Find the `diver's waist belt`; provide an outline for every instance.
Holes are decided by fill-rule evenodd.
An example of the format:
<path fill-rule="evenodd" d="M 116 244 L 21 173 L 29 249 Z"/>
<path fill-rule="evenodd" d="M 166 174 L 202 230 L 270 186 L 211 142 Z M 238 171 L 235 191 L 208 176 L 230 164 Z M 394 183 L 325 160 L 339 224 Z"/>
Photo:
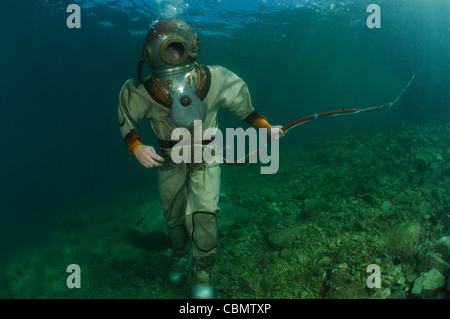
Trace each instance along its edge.
<path fill-rule="evenodd" d="M 164 148 L 168 149 L 173 148 L 177 143 L 178 145 L 179 141 L 171 141 L 163 140 L 159 139 L 159 148 Z M 213 141 L 214 141 L 214 136 L 212 139 L 204 140 L 200 141 L 202 142 L 202 145 L 207 145 Z"/>

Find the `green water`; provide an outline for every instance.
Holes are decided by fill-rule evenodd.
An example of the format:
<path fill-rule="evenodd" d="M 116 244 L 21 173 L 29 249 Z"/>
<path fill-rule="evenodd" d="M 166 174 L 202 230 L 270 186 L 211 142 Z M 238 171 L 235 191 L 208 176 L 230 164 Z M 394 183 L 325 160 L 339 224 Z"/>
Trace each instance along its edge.
<path fill-rule="evenodd" d="M 280 169 L 276 175 L 260 175 L 258 165 L 223 168 L 219 221 L 219 252 L 214 270 L 219 298 L 418 298 L 412 292 L 416 279 L 428 270 L 426 254 L 435 252 L 438 238 L 449 235 L 449 168 L 450 68 L 450 1 L 317 1 L 230 1 L 93 1 L 82 5 L 82 28 L 74 31 L 66 27 L 68 1 L 0 1 L 0 40 L 5 49 L 0 51 L 1 134 L 0 181 L 0 298 L 189 298 L 189 287 L 173 288 L 166 281 L 170 250 L 157 192 L 155 170 L 146 170 L 128 153 L 117 126 L 117 98 L 122 83 L 129 78 L 136 78 L 136 66 L 148 26 L 158 19 L 176 17 L 189 21 L 201 39 L 199 62 L 209 65 L 221 65 L 241 76 L 249 86 L 254 107 L 274 124 L 283 125 L 308 114 L 338 109 L 373 107 L 393 101 L 415 73 L 415 80 L 395 106 L 375 112 L 323 119 L 294 128 L 280 142 Z M 382 266 L 383 290 L 365 289 L 366 267 L 373 262 Z M 68 289 L 66 267 L 74 262 L 82 268 L 82 289 Z M 373 2 L 381 7 L 381 29 L 368 29 L 366 7 Z M 247 126 L 230 112 L 219 111 L 219 128 Z M 146 144 L 156 145 L 157 140 L 148 123 L 142 123 L 138 130 Z M 448 298 L 445 286 L 431 298 Z M 144 222 L 135 226 L 144 214 Z M 443 277 L 448 287 L 448 274 Z"/>

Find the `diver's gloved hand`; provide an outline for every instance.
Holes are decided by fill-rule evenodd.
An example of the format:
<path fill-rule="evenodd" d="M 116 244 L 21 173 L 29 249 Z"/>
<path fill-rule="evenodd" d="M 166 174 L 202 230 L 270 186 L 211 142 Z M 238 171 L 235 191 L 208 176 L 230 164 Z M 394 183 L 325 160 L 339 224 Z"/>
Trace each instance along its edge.
<path fill-rule="evenodd" d="M 287 132 L 283 131 L 282 128 L 284 126 L 278 125 L 273 125 L 275 126 L 271 126 L 270 133 L 272 138 L 275 139 L 283 137 Z"/>
<path fill-rule="evenodd" d="M 144 167 L 149 168 L 157 166 L 162 166 L 163 158 L 157 154 L 152 146 L 143 145 L 139 147 L 135 150 L 135 155 L 137 159 Z"/>

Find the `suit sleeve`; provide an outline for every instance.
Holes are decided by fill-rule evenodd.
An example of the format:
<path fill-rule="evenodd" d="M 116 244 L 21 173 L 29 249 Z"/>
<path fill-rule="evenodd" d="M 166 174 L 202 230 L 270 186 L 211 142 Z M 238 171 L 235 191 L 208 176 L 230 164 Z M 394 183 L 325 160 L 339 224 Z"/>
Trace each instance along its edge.
<path fill-rule="evenodd" d="M 250 93 L 247 84 L 242 79 L 232 72 L 222 67 L 219 71 L 219 77 L 223 82 L 221 86 L 222 90 L 221 105 L 232 112 L 247 123 L 258 128 L 266 128 L 270 130 L 271 126 L 267 120 L 268 119 L 255 110 L 252 105 Z"/>
<path fill-rule="evenodd" d="M 121 134 L 128 149 L 131 154 L 135 154 L 135 150 L 144 144 L 137 131 L 137 124 L 147 117 L 147 111 L 148 111 L 144 102 L 138 98 L 139 94 L 134 94 L 135 89 L 136 89 L 132 80 L 128 80 L 123 86 L 119 94 L 118 111 L 118 121 Z"/>

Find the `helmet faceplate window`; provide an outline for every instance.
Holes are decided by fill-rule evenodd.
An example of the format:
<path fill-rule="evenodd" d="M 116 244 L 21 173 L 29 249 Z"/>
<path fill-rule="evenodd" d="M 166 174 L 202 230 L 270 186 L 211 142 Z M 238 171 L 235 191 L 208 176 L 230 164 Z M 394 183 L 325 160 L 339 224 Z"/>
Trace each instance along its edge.
<path fill-rule="evenodd" d="M 188 56 L 189 52 L 189 48 L 186 40 L 178 36 L 173 36 L 168 38 L 161 44 L 160 48 L 160 52 L 159 52 L 161 60 L 166 63 L 172 65 L 177 65 L 181 64 L 185 61 Z"/>

